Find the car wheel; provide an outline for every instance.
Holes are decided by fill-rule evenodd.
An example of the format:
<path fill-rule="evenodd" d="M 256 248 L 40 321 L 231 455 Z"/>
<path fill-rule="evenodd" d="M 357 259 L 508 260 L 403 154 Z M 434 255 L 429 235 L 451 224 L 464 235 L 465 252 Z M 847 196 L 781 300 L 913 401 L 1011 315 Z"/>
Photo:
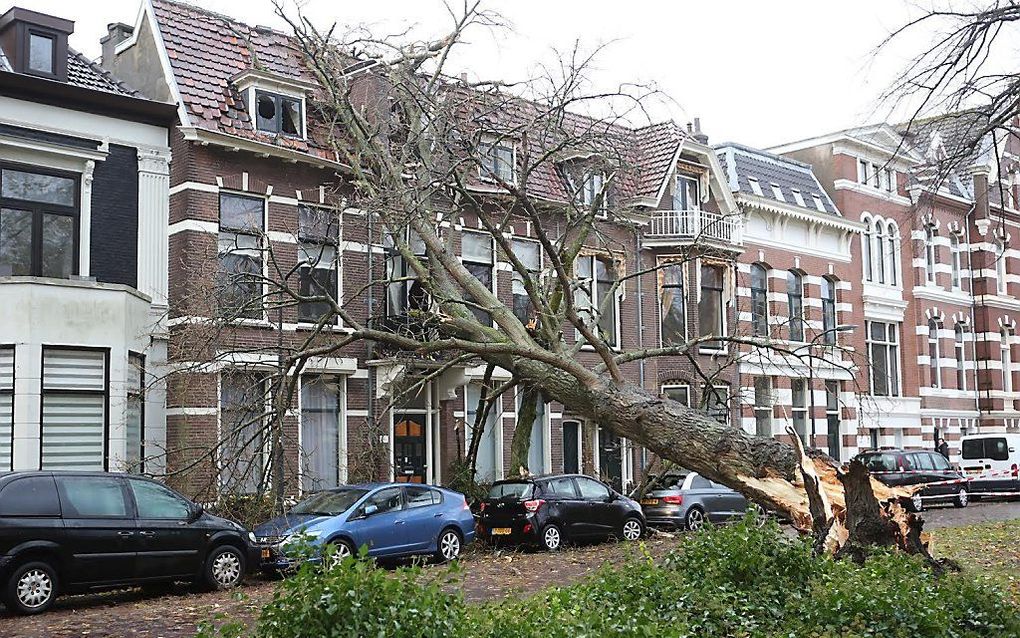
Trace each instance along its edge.
<path fill-rule="evenodd" d="M 325 545 L 323 549 L 323 567 L 328 570 L 332 569 L 338 566 L 347 558 L 354 556 L 354 551 L 352 545 L 346 541 L 338 539 Z"/>
<path fill-rule="evenodd" d="M 57 596 L 58 580 L 55 569 L 48 563 L 40 561 L 33 561 L 21 565 L 12 572 L 7 584 L 5 599 L 8 609 L 16 613 L 24 615 L 38 614 L 49 608 Z"/>
<path fill-rule="evenodd" d="M 460 534 L 455 530 L 451 528 L 447 528 L 442 531 L 438 538 L 437 545 L 436 558 L 438 562 L 449 562 L 459 558 L 463 544 Z"/>
<path fill-rule="evenodd" d="M 223 590 L 233 588 L 240 584 L 244 577 L 245 571 L 245 558 L 239 549 L 231 545 L 224 545 L 214 548 L 207 557 L 204 574 L 206 586 L 215 590 Z"/>
<path fill-rule="evenodd" d="M 969 503 L 969 496 L 967 491 L 965 487 L 961 487 L 956 496 L 954 500 L 954 506 L 958 508 L 962 508 L 966 507 Z"/>
<path fill-rule="evenodd" d="M 621 534 L 621 538 L 627 541 L 636 541 L 640 539 L 644 532 L 644 527 L 640 519 L 632 516 L 626 519 L 622 525 Z"/>
<path fill-rule="evenodd" d="M 555 524 L 548 524 L 542 529 L 541 538 L 542 546 L 549 551 L 558 551 L 562 546 L 563 541 L 561 529 Z"/>
<path fill-rule="evenodd" d="M 705 527 L 707 520 L 706 516 L 703 510 L 698 507 L 691 507 L 687 512 L 685 519 L 685 526 L 688 531 L 697 531 Z"/>
<path fill-rule="evenodd" d="M 912 512 L 918 513 L 923 511 L 924 505 L 923 500 L 919 492 L 915 492 L 910 498 L 910 508 Z"/>

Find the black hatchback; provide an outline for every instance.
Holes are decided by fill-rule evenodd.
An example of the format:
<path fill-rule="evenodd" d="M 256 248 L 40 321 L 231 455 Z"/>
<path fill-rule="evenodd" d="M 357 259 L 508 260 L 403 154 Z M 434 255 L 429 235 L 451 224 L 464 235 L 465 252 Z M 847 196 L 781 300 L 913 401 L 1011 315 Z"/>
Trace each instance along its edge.
<path fill-rule="evenodd" d="M 249 566 L 257 566 L 254 538 L 238 524 L 206 513 L 203 509 L 161 483 L 141 477 L 97 472 L 17 472 L 0 474 L 0 586 L 8 610 L 26 615 L 45 611 L 59 594 L 151 583 L 185 580 L 217 588 L 230 588 L 241 582 Z"/>
<path fill-rule="evenodd" d="M 957 507 L 966 507 L 969 502 L 969 480 L 958 470 L 954 469 L 943 455 L 937 452 L 922 450 L 908 450 L 888 449 L 884 450 L 863 452 L 857 457 L 877 480 L 892 487 L 905 486 L 922 486 L 913 495 L 909 504 L 912 510 L 921 512 L 926 502 L 950 502 Z"/>
<path fill-rule="evenodd" d="M 563 474 L 504 480 L 493 483 L 487 498 L 480 503 L 479 520 L 479 535 L 490 542 L 535 545 L 551 550 L 558 550 L 565 541 L 614 537 L 632 541 L 641 537 L 645 529 L 645 518 L 637 502 L 618 493 L 604 483 L 585 475 Z"/>

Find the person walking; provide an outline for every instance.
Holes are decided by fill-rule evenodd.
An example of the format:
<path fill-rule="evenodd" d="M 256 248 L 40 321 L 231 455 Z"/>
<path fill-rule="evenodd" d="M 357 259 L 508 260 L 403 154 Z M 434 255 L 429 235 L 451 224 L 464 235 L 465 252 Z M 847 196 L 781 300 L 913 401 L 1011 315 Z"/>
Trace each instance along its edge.
<path fill-rule="evenodd" d="M 941 454 L 948 460 L 950 455 L 949 448 L 947 441 L 943 438 L 942 438 L 935 449 Z"/>

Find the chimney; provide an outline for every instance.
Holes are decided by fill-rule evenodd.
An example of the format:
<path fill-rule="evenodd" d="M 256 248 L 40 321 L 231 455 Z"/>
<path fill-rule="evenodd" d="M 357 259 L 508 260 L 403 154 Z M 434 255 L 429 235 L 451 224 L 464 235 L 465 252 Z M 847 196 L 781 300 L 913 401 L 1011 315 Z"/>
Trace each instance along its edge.
<path fill-rule="evenodd" d="M 707 145 L 709 139 L 707 135 L 702 132 L 701 127 L 700 121 L 700 117 L 695 117 L 694 120 L 693 131 L 693 135 L 694 139 L 703 144 Z"/>
<path fill-rule="evenodd" d="M 131 37 L 134 29 L 132 26 L 122 23 L 109 23 L 107 26 L 108 34 L 101 39 L 100 42 L 102 49 L 102 61 L 107 64 L 114 59 L 115 55 L 114 51 L 117 45 Z"/>

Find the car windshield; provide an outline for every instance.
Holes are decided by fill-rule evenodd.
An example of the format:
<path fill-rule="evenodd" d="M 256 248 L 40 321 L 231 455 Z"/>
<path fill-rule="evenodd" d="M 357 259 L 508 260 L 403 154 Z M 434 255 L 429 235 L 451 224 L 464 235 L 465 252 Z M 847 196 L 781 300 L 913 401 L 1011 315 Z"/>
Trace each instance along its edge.
<path fill-rule="evenodd" d="M 895 454 L 870 454 L 861 456 L 861 460 L 870 472 L 890 472 L 897 471 L 898 468 Z"/>
<path fill-rule="evenodd" d="M 524 500 L 530 497 L 532 493 L 533 487 L 532 483 L 524 482 L 508 482 L 504 483 L 496 483 L 490 488 L 489 495 L 489 499 L 516 500 Z"/>
<path fill-rule="evenodd" d="M 315 493 L 307 499 L 299 503 L 290 510 L 290 514 L 305 514 L 327 516 L 334 516 L 343 513 L 355 504 L 368 491 L 363 489 L 342 489 Z"/>

